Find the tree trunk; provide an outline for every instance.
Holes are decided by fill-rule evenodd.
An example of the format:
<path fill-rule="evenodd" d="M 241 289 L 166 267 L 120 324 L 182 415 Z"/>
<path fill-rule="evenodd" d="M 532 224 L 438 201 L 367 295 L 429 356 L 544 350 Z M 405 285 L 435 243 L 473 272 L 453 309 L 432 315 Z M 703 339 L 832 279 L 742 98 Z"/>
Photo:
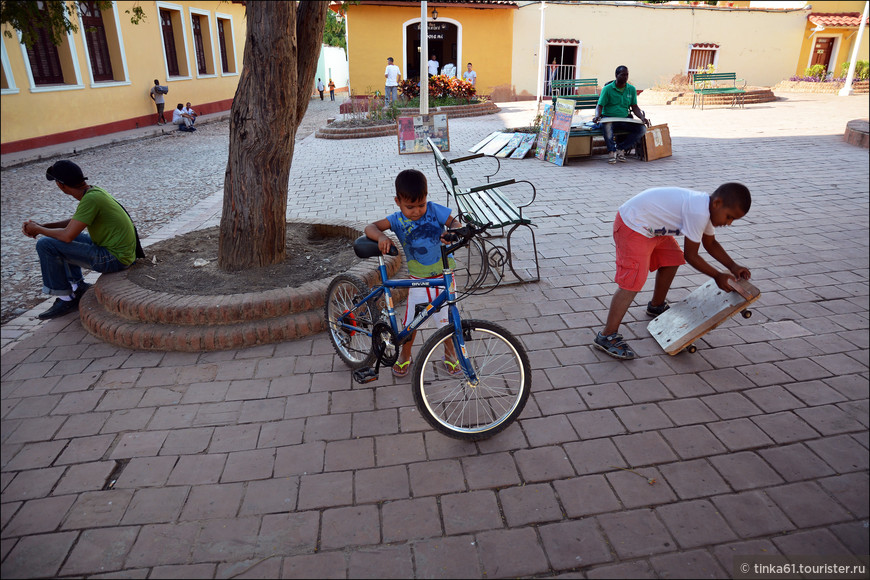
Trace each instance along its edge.
<path fill-rule="evenodd" d="M 297 128 L 307 109 L 319 55 L 328 2 L 269 1 L 247 3 L 247 29 L 242 71 L 231 109 L 230 122 L 229 156 L 225 176 L 223 208 L 220 225 L 218 264 L 221 269 L 232 271 L 281 263 L 285 257 L 286 215 L 289 176 Z"/>

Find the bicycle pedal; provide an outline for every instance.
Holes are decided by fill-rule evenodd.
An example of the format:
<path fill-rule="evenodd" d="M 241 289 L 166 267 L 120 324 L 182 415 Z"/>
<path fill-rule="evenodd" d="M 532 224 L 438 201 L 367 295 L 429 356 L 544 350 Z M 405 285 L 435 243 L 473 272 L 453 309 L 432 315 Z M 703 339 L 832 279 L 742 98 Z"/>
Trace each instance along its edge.
<path fill-rule="evenodd" d="M 370 367 L 365 367 L 353 371 L 352 375 L 355 382 L 359 384 L 365 384 L 377 380 L 379 376 L 377 372 Z"/>

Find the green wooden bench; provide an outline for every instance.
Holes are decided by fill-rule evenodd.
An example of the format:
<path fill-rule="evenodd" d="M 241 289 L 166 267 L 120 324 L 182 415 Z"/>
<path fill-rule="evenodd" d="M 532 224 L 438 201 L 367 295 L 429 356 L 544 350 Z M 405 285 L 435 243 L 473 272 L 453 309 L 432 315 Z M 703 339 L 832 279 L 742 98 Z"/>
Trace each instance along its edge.
<path fill-rule="evenodd" d="M 574 110 L 594 110 L 597 106 L 600 95 L 572 95 L 574 96 L 557 97 L 553 97 L 553 106 L 555 106 L 557 98 L 566 99 L 574 100 Z M 570 151 L 575 147 L 571 143 L 571 139 L 587 137 L 603 137 L 603 133 L 600 128 L 576 127 L 572 127 L 569 136 L 569 157 L 580 156 L 586 156 L 582 154 L 571 155 Z M 588 147 L 579 147 L 580 150 L 589 149 L 589 153 L 585 155 L 591 155 L 591 140 Z M 622 135 L 624 132 L 616 130 L 614 135 Z M 639 144 L 638 149 L 638 155 L 640 155 Z M 587 79 L 591 81 L 596 79 Z"/>
<path fill-rule="evenodd" d="M 437 174 L 447 193 L 448 207 L 451 196 L 455 202 L 459 217 L 464 222 L 479 226 L 488 225 L 494 228 L 502 228 L 505 244 L 504 248 L 494 242 L 495 236 L 482 238 L 484 256 L 488 258 L 490 270 L 496 275 L 497 283 L 503 279 L 505 264 L 520 282 L 532 282 L 540 280 L 540 269 L 532 220 L 522 212 L 535 201 L 536 189 L 532 183 L 526 180 L 507 179 L 494 182 L 488 181 L 494 174 L 486 176 L 486 183 L 464 187 L 460 185 L 454 166 L 467 161 L 491 157 L 479 154 L 447 159 L 431 140 L 426 139 L 433 153 Z M 535 277 L 526 277 L 517 271 L 514 264 L 511 243 L 512 234 L 520 227 L 527 228 L 531 236 L 535 270 Z M 527 184 L 531 189 L 531 196 L 521 204 L 515 203 L 503 192 L 501 188 L 522 183 Z"/>
<path fill-rule="evenodd" d="M 739 104 L 740 108 L 744 108 L 746 80 L 742 79 L 737 79 L 736 73 L 695 73 L 693 77 L 693 108 L 700 102 L 700 109 L 703 110 L 705 96 L 710 95 L 732 95 L 732 107 Z M 737 84 L 741 82 L 743 83 L 742 87 Z"/>
<path fill-rule="evenodd" d="M 585 79 L 573 79 L 555 80 L 551 82 L 551 92 L 553 96 L 563 98 L 581 94 L 581 89 L 591 87 L 593 90 L 592 95 L 598 95 L 598 82 L 597 78 L 587 78 Z M 556 96 L 557 90 L 559 94 Z"/>

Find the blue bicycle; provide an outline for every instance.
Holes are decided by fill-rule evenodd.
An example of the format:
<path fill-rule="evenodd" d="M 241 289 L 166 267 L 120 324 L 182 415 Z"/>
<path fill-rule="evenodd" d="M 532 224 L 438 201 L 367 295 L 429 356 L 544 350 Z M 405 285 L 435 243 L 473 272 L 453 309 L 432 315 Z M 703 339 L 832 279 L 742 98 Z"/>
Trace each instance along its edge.
<path fill-rule="evenodd" d="M 531 386 L 531 375 L 528 357 L 519 340 L 505 328 L 489 321 L 461 318 L 456 302 L 468 293 L 457 294 L 455 273 L 449 266 L 448 256 L 470 243 L 488 228 L 469 225 L 449 232 L 444 236 L 453 244 L 441 246 L 443 276 L 430 279 L 389 279 L 384 259 L 376 242 L 363 236 L 354 241 L 354 251 L 359 258 L 378 257 L 381 284 L 371 290 L 359 277 L 343 274 L 333 279 L 327 291 L 325 314 L 332 344 L 340 358 L 354 370 L 353 379 L 361 385 L 378 379 L 380 366 L 391 367 L 396 362 L 401 346 L 422 323 L 441 308 L 448 308 L 448 324 L 434 332 L 423 344 L 413 364 L 412 381 L 413 396 L 418 410 L 431 426 L 445 435 L 462 440 L 478 440 L 490 437 L 506 428 L 520 415 L 528 399 Z M 430 303 L 420 306 L 412 321 L 403 329 L 397 322 L 392 292 L 395 288 L 435 287 L 443 289 Z M 450 371 L 443 361 L 444 347 L 451 340 L 461 371 Z"/>

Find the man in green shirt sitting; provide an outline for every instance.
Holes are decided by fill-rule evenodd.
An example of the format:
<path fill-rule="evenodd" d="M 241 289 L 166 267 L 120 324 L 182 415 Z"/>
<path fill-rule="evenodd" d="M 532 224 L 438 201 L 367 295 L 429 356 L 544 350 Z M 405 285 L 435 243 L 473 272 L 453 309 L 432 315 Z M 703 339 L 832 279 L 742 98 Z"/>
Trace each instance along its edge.
<path fill-rule="evenodd" d="M 81 297 L 90 286 L 83 281 L 82 268 L 88 268 L 105 274 L 128 268 L 140 254 L 137 234 L 133 223 L 126 211 L 111 195 L 101 188 L 88 185 L 79 165 L 67 160 L 59 160 L 46 171 L 46 179 L 55 181 L 59 189 L 79 202 L 72 218 L 52 223 L 40 224 L 28 219 L 23 225 L 22 232 L 29 237 L 45 236 L 36 242 L 36 249 L 40 262 L 43 284 L 43 293 L 58 296 L 51 308 L 37 316 L 41 319 L 55 318 L 77 309 Z"/>
<path fill-rule="evenodd" d="M 651 124 L 637 104 L 637 92 L 634 86 L 627 83 L 629 72 L 626 66 L 622 65 L 616 68 L 615 74 L 616 80 L 607 84 L 602 90 L 595 111 L 593 122 L 597 123 L 604 117 L 630 118 L 632 111 L 642 123 L 633 122 L 605 122 L 601 124 L 601 128 L 609 154 L 608 162 L 614 165 L 617 161 L 626 162 L 625 156 L 638 142 L 645 132 L 645 127 Z M 614 135 L 614 131 L 618 131 L 623 134 L 621 142 L 617 144 Z"/>

